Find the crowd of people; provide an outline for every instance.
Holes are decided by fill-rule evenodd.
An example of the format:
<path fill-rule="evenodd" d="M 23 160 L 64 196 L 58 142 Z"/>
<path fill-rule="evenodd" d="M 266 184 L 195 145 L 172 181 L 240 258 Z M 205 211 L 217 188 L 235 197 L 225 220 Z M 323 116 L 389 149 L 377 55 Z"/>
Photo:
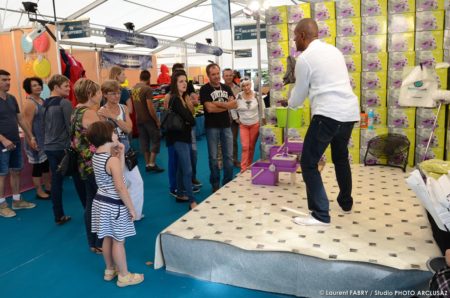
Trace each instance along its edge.
<path fill-rule="evenodd" d="M 83 208 L 88 248 L 94 253 L 103 254 L 106 266 L 103 279 L 112 280 L 117 276 L 117 285 L 122 287 L 143 282 L 143 274 L 132 274 L 127 270 L 124 242 L 125 238 L 136 234 L 133 221 L 143 219 L 144 183 L 138 166 L 126 167 L 125 157 L 131 149 L 131 134 L 133 127 L 131 115 L 134 108 L 139 136 L 140 150 L 144 158 L 146 172 L 161 173 L 165 170 L 156 164 L 162 136 L 162 120 L 155 109 L 149 71 L 141 70 L 139 82 L 129 90 L 120 86 L 126 81 L 124 69 L 114 65 L 110 70 L 109 77 L 101 85 L 87 78 L 80 78 L 72 88 L 78 103 L 74 108 L 69 100 L 70 85 L 68 77 L 57 74 L 49 78 L 48 85 L 52 95 L 48 98 L 42 98 L 43 80 L 37 77 L 25 78 L 23 88 L 27 95 L 21 111 L 15 97 L 9 93 L 11 76 L 5 69 L 0 71 L 0 217 L 15 217 L 15 210 L 35 208 L 36 204 L 23 199 L 20 194 L 20 175 L 23 168 L 22 143 L 29 163 L 32 167 L 32 180 L 38 200 L 48 200 L 52 202 L 54 222 L 58 225 L 64 225 L 72 219 L 65 213 L 63 203 L 64 175 L 60 168 L 69 148 L 76 153 L 77 168 L 72 175 L 75 188 Z M 209 83 L 202 86 L 198 95 L 188 78 L 183 65 L 177 62 L 173 66 L 165 100 L 166 110 L 179 115 L 183 123 L 182 129 L 177 131 L 170 130 L 164 131 L 168 153 L 169 193 L 176 197 L 177 202 L 189 202 L 189 209 L 196 208 L 197 202 L 194 193 L 199 192 L 202 183 L 197 179 L 197 150 L 195 126 L 195 106 L 203 104 L 205 113 L 205 130 L 207 138 L 211 188 L 213 192 L 233 179 L 233 166 L 246 170 L 252 162 L 257 139 L 262 105 L 251 88 L 250 80 L 244 77 L 237 85 L 235 73 L 228 68 L 221 71 L 219 65 L 212 63 L 206 69 Z M 5 197 L 5 178 L 9 173 L 13 200 L 10 208 Z M 240 134 L 242 148 L 242 163 L 238 159 L 238 130 Z M 20 140 L 19 125 L 24 133 L 24 142 Z M 220 83 L 221 73 L 226 84 Z M 223 179 L 219 178 L 223 167 Z M 223 160 L 223 165 L 219 165 L 219 160 Z"/>

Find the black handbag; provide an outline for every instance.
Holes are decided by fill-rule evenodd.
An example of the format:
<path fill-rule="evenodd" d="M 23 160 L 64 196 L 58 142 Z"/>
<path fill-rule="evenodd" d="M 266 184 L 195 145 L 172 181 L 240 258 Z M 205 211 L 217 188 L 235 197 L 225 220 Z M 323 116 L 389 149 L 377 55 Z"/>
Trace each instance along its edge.
<path fill-rule="evenodd" d="M 59 165 L 58 164 L 57 172 L 64 176 L 72 176 L 78 172 L 78 153 L 76 152 L 74 148 L 70 147 L 67 149 L 65 149 L 65 154 Z"/>
<path fill-rule="evenodd" d="M 125 163 L 129 171 L 131 171 L 138 163 L 137 155 L 135 151 L 131 148 L 129 148 L 129 149 L 125 154 Z"/>
<path fill-rule="evenodd" d="M 63 176 L 71 176 L 75 175 L 78 171 L 78 153 L 71 145 L 69 148 L 65 149 L 65 154 L 63 158 L 59 164 L 57 168 L 57 172 L 58 172 Z M 76 120 L 71 125 L 71 138 L 75 133 L 75 124 Z"/>
<path fill-rule="evenodd" d="M 175 99 L 173 98 L 168 110 L 163 119 L 162 118 L 161 126 L 164 130 L 172 132 L 178 132 L 186 130 L 186 125 L 184 119 L 177 113 L 172 110 L 172 106 Z"/>

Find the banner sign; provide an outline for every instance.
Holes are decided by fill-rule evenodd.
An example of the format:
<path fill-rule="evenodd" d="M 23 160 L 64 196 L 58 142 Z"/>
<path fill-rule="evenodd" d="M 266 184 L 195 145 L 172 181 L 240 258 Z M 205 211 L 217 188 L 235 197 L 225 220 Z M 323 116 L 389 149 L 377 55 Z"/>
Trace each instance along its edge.
<path fill-rule="evenodd" d="M 230 1 L 228 0 L 211 0 L 212 9 L 213 15 L 213 21 L 214 31 L 229 30 L 231 29 L 231 22 L 230 5 Z"/>
<path fill-rule="evenodd" d="M 101 60 L 101 66 L 104 68 L 108 68 L 115 65 L 125 68 L 140 69 L 144 70 L 147 69 L 152 68 L 152 55 L 140 55 L 119 53 L 107 52 L 102 51 L 100 56 Z"/>
<path fill-rule="evenodd" d="M 220 56 L 223 54 L 223 50 L 221 48 L 213 46 L 211 46 L 199 43 L 197 43 L 195 44 L 196 48 L 196 53 L 210 54 L 211 55 Z"/>
<path fill-rule="evenodd" d="M 233 51 L 235 52 L 235 58 L 247 58 L 252 57 L 252 49 L 241 49 Z"/>
<path fill-rule="evenodd" d="M 58 30 L 59 30 L 61 35 L 61 39 L 70 39 L 90 37 L 90 26 L 89 19 L 85 19 L 87 20 L 66 21 L 62 21 L 57 23 Z"/>
<path fill-rule="evenodd" d="M 234 40 L 247 40 L 256 39 L 257 37 L 256 25 L 240 25 L 238 26 L 234 26 Z M 260 38 L 265 40 L 266 36 L 266 25 L 261 23 L 260 28 Z"/>
<path fill-rule="evenodd" d="M 140 34 L 123 31 L 110 28 L 106 27 L 105 32 L 106 42 L 114 44 L 123 44 L 134 45 L 140 47 L 144 47 L 148 48 L 153 49 L 157 47 L 159 43 L 157 39 L 152 36 L 148 36 Z"/>

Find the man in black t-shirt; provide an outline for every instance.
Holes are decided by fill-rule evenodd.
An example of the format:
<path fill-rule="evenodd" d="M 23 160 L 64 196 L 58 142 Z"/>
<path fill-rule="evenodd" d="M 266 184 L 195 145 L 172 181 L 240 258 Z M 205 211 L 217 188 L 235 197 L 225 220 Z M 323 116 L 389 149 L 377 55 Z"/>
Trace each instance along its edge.
<path fill-rule="evenodd" d="M 222 148 L 224 173 L 222 185 L 224 185 L 233 179 L 233 139 L 230 124 L 229 110 L 236 108 L 237 104 L 232 91 L 230 87 L 220 83 L 220 67 L 213 63 L 206 66 L 206 72 L 210 82 L 201 87 L 200 92 L 200 100 L 204 107 L 205 117 L 205 128 L 208 146 L 208 152 L 210 172 L 210 182 L 215 193 L 220 187 L 220 173 L 218 165 L 217 154 L 218 143 L 220 143 Z"/>

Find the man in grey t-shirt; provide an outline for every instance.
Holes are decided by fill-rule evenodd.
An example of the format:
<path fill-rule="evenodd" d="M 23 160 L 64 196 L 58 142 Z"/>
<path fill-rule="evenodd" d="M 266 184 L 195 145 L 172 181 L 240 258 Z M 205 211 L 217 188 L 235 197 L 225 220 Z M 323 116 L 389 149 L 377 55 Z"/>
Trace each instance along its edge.
<path fill-rule="evenodd" d="M 20 112 L 18 104 L 15 97 L 8 93 L 10 86 L 10 73 L 4 70 L 0 69 L 0 216 L 5 217 L 13 217 L 17 214 L 9 208 L 4 196 L 5 178 L 8 173 L 10 174 L 10 180 L 13 197 L 12 210 L 34 208 L 35 204 L 21 199 L 19 185 L 20 187 L 20 175 L 23 163 L 21 144 L 18 127 L 20 125 L 26 136 L 27 141 L 32 149 L 36 149 L 37 145 L 36 141 L 27 122 L 23 118 Z"/>
<path fill-rule="evenodd" d="M 52 174 L 51 196 L 53 205 L 53 210 L 55 222 L 60 225 L 65 223 L 72 218 L 64 214 L 62 201 L 63 181 L 63 176 L 57 170 L 58 166 L 61 162 L 65 154 L 65 150 L 70 146 L 71 131 L 70 130 L 70 121 L 72 110 L 72 106 L 70 102 L 67 98 L 69 96 L 70 88 L 69 79 L 62 75 L 57 74 L 52 76 L 48 84 L 51 91 L 51 96 L 46 101 L 44 105 L 44 150 L 49 160 L 50 170 Z"/>

